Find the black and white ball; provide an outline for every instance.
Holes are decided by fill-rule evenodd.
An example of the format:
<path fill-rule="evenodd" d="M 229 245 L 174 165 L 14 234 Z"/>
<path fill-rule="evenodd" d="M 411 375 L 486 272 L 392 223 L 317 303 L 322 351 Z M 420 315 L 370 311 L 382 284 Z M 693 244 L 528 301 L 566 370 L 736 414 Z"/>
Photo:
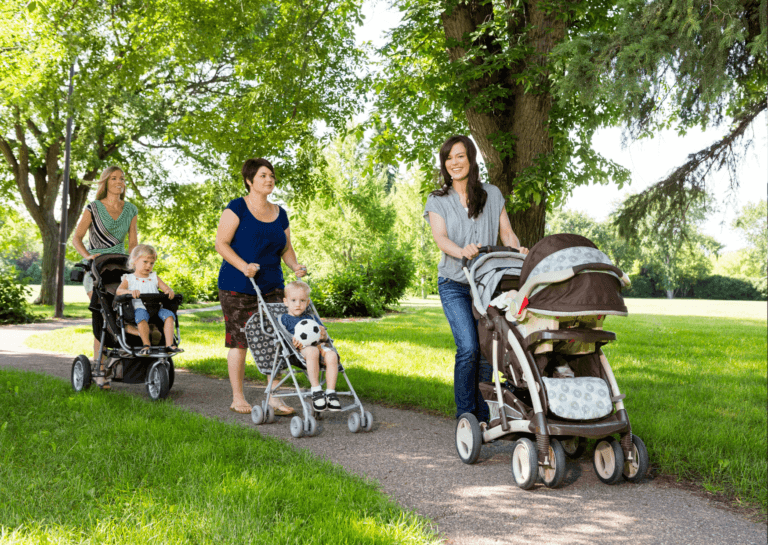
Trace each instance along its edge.
<path fill-rule="evenodd" d="M 320 326 L 314 320 L 308 319 L 303 319 L 296 325 L 295 329 L 294 338 L 298 340 L 304 347 L 317 345 L 319 342 L 321 337 Z"/>

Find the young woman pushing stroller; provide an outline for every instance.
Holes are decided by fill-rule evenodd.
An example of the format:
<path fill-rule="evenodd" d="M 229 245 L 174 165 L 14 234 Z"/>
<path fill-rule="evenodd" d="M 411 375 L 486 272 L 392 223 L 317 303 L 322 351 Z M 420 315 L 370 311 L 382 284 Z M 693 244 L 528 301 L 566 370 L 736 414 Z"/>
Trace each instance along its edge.
<path fill-rule="evenodd" d="M 468 137 L 459 135 L 449 138 L 442 146 L 439 153 L 441 173 L 444 181 L 442 188 L 431 193 L 425 206 L 424 217 L 430 225 L 433 237 L 443 255 L 438 267 L 438 292 L 456 344 L 454 376 L 454 389 L 456 408 L 456 418 L 465 413 L 473 413 L 481 423 L 487 421 L 489 416 L 487 405 L 483 400 L 478 387 L 479 382 L 488 382 L 491 377 L 491 366 L 481 357 L 477 329 L 477 322 L 472 313 L 472 300 L 469 286 L 461 265 L 462 258 L 475 259 L 481 246 L 495 246 L 499 237 L 505 246 L 515 248 L 524 254 L 529 251 L 521 245 L 511 226 L 505 207 L 505 198 L 495 185 L 480 183 L 476 147 Z"/>

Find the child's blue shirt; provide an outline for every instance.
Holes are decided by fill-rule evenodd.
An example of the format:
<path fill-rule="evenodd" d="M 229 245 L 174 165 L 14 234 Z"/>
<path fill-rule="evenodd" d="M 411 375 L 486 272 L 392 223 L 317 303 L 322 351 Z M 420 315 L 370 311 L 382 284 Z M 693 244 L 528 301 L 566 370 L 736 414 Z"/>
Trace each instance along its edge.
<path fill-rule="evenodd" d="M 296 326 L 300 321 L 305 319 L 309 319 L 313 320 L 323 327 L 324 325 L 320 319 L 308 312 L 306 312 L 299 316 L 293 316 L 288 313 L 281 315 L 281 321 L 283 325 L 288 331 L 292 335 L 294 335 Z"/>

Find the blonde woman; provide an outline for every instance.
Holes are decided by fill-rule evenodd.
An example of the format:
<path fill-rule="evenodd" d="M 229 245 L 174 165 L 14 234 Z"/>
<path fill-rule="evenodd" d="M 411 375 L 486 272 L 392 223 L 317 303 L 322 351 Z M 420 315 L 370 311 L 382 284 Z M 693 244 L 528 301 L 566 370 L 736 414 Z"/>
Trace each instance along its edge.
<path fill-rule="evenodd" d="M 92 260 L 99 254 L 129 254 L 138 243 L 137 230 L 137 207 L 130 203 L 125 202 L 125 176 L 123 170 L 116 166 L 110 166 L 102 172 L 99 181 L 95 200 L 87 205 L 74 233 L 73 245 L 79 254 L 86 260 Z M 91 276 L 86 273 L 83 284 L 88 297 L 92 297 L 93 285 Z M 100 331 L 102 318 L 100 312 L 93 312 L 94 332 Z M 99 338 L 94 336 L 94 359 L 99 355 Z M 84 244 L 82 239 L 88 234 L 88 249 Z M 101 387 L 109 387 L 104 384 L 97 379 L 97 383 Z M 128 247 L 126 252 L 125 243 L 128 237 Z"/>

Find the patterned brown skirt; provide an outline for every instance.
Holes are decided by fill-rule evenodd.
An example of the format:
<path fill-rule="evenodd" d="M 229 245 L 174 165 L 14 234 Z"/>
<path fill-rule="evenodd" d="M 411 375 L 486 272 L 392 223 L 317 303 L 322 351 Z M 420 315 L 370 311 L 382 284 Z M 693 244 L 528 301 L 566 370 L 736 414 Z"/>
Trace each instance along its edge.
<path fill-rule="evenodd" d="M 219 297 L 225 321 L 226 330 L 225 347 L 232 348 L 247 349 L 247 342 L 244 331 L 245 325 L 249 318 L 258 311 L 258 296 L 231 291 L 219 290 Z M 282 302 L 284 295 L 283 289 L 276 289 L 263 296 L 266 303 Z"/>

